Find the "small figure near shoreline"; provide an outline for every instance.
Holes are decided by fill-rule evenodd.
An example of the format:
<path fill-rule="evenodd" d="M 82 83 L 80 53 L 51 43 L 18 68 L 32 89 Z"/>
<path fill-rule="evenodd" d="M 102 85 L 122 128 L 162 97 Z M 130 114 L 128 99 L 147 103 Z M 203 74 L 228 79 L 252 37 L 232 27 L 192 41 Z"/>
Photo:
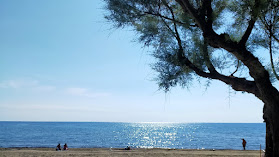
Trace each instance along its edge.
<path fill-rule="evenodd" d="M 65 142 L 63 149 L 64 150 L 68 150 L 68 147 L 66 143 Z"/>
<path fill-rule="evenodd" d="M 243 143 L 242 141 L 243 149 L 243 150 L 247 150 L 244 148 L 246 147 L 246 143 L 247 143 L 245 139 L 242 139 Z"/>
<path fill-rule="evenodd" d="M 61 150 L 61 146 L 60 143 L 59 143 L 56 148 L 56 151 Z"/>

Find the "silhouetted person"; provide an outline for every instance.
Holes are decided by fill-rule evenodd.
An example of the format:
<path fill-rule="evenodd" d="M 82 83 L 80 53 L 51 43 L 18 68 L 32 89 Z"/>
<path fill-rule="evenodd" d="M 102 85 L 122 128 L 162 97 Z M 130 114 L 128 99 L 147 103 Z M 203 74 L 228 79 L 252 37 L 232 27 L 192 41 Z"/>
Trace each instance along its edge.
<path fill-rule="evenodd" d="M 245 150 L 246 144 L 247 143 L 245 139 L 242 139 L 243 143 L 242 141 L 243 149 L 244 150 Z"/>
<path fill-rule="evenodd" d="M 61 150 L 61 148 L 60 143 L 59 143 L 56 148 L 56 151 Z"/>
<path fill-rule="evenodd" d="M 130 150 L 131 149 L 130 146 L 128 146 L 124 149 L 126 150 Z"/>
<path fill-rule="evenodd" d="M 68 150 L 68 147 L 66 143 L 65 142 L 63 149 L 64 150 Z"/>

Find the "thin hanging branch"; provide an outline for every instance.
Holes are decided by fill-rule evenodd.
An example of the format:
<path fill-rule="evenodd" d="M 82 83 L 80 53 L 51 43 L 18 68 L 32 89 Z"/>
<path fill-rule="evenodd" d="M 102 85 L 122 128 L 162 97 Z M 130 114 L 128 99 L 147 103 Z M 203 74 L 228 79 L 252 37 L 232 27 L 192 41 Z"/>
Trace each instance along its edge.
<path fill-rule="evenodd" d="M 279 43 L 279 41 L 274 34 L 274 33 L 276 30 L 276 24 L 278 23 L 278 19 L 277 14 L 278 14 L 278 10 L 277 6 L 274 6 L 273 0 L 270 5 L 272 5 L 268 9 L 264 17 L 261 17 L 260 19 L 266 31 L 265 32 L 269 37 L 269 43 L 268 41 L 269 49 L 270 60 L 272 71 L 277 80 L 279 80 L 279 76 L 276 71 L 275 68 L 273 60 L 273 39 L 277 42 Z M 268 18 L 266 14 L 269 14 L 269 20 Z"/>
<path fill-rule="evenodd" d="M 233 76 L 238 70 L 240 65 L 240 62 L 241 61 L 237 60 L 237 65 L 236 70 L 229 76 Z"/>
<path fill-rule="evenodd" d="M 271 27 L 270 29 L 269 32 L 270 30 L 269 44 L 269 48 L 270 60 L 273 73 L 275 76 L 278 81 L 279 79 L 279 77 L 275 69 L 273 60 L 272 47 L 272 34 L 271 36 L 272 32 Z M 269 26 L 272 27 L 272 26 L 273 25 Z"/>
<path fill-rule="evenodd" d="M 258 0 L 256 0 L 251 12 L 251 18 L 249 22 L 248 21 L 248 26 L 244 34 L 239 42 L 240 44 L 245 45 L 248 39 L 249 38 L 252 31 L 257 20 L 259 13 L 260 12 L 256 10 L 258 10 L 260 5 L 260 1 Z"/>

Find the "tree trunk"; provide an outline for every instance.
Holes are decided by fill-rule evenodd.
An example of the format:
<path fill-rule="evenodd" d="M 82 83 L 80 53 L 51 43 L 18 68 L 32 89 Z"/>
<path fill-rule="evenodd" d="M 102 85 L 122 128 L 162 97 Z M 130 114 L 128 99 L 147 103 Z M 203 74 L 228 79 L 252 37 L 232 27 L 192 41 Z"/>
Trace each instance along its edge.
<path fill-rule="evenodd" d="M 279 112 L 278 107 L 277 105 L 276 109 L 274 109 L 272 114 L 274 115 L 272 121 L 271 127 L 272 131 L 270 132 L 272 132 L 273 150 L 273 157 L 279 157 Z"/>
<path fill-rule="evenodd" d="M 268 157 L 279 157 L 279 111 L 277 105 L 269 105 L 265 104 L 264 107 L 264 115 L 263 117 L 266 123 L 266 151 L 265 156 Z"/>
<path fill-rule="evenodd" d="M 270 125 L 267 121 L 266 124 L 266 149 L 265 156 L 268 157 L 272 157 L 273 152 L 273 148 L 272 135 L 270 128 Z"/>

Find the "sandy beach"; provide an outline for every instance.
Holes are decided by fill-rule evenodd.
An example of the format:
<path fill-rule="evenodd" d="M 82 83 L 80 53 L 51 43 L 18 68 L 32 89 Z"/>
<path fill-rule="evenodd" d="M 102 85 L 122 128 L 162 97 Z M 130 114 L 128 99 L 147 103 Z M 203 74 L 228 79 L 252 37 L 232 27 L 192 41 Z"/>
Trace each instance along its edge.
<path fill-rule="evenodd" d="M 260 151 L 252 150 L 248 150 L 244 151 L 240 150 L 201 150 L 179 149 L 136 149 L 128 150 L 113 148 L 73 148 L 66 151 L 57 151 L 53 148 L 0 148 L 0 157 L 20 157 L 24 156 L 25 157 L 29 156 L 44 157 L 52 156 L 56 157 L 61 156 L 67 156 L 86 157 L 90 156 L 97 157 L 165 157 L 169 156 L 174 157 L 210 157 L 259 157 L 260 155 Z M 263 156 L 263 151 L 261 153 Z"/>

